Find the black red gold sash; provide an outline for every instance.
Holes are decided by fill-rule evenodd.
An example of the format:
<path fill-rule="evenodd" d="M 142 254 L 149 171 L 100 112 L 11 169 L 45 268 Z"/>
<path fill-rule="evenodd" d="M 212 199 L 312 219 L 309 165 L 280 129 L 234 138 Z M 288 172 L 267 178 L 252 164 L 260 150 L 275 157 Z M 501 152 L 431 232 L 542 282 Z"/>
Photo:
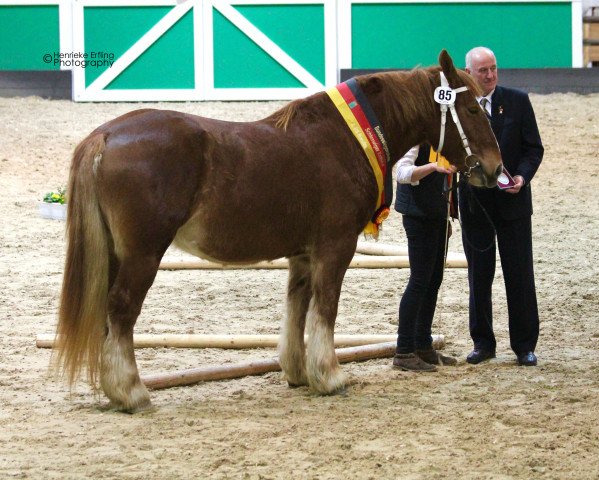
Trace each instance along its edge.
<path fill-rule="evenodd" d="M 390 172 L 387 171 L 390 158 L 388 147 L 379 122 L 371 107 L 356 80 L 353 78 L 327 90 L 327 93 L 342 116 L 344 120 L 366 154 L 376 179 L 379 193 L 377 200 L 375 213 L 365 228 L 364 233 L 377 237 L 380 226 L 388 216 L 392 193 L 392 182 Z"/>

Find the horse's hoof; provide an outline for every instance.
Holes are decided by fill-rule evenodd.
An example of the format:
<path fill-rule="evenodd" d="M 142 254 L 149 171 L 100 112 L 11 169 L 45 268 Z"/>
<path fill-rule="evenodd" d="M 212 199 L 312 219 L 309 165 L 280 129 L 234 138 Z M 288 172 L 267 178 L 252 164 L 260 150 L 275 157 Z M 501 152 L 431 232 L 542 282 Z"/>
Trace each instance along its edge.
<path fill-rule="evenodd" d="M 347 380 L 346 376 L 342 372 L 338 371 L 339 372 L 332 375 L 329 375 L 326 379 L 321 377 L 318 382 L 314 382 L 310 383 L 311 389 L 316 393 L 323 396 L 334 395 L 340 394 L 346 390 Z"/>
<path fill-rule="evenodd" d="M 119 403 L 111 401 L 103 410 L 111 411 L 121 413 L 133 414 L 154 412 L 158 409 L 149 402 L 134 406 L 125 406 Z"/>
<path fill-rule="evenodd" d="M 297 383 L 288 381 L 288 386 L 293 389 L 307 386 L 307 382 L 305 383 Z"/>
<path fill-rule="evenodd" d="M 125 413 L 134 414 L 147 414 L 154 413 L 158 411 L 158 408 L 156 407 L 150 402 L 150 403 L 127 410 Z"/>
<path fill-rule="evenodd" d="M 348 390 L 346 385 L 342 385 L 337 388 L 333 390 L 323 392 L 321 391 L 314 391 L 315 394 L 319 396 L 347 396 L 348 394 Z"/>
<path fill-rule="evenodd" d="M 289 374 L 289 372 L 283 372 L 282 378 L 287 382 L 290 388 L 297 388 L 305 386 L 308 386 L 308 382 L 305 374 L 299 373 L 292 375 Z"/>
<path fill-rule="evenodd" d="M 339 395 L 340 396 L 345 397 L 349 395 L 349 391 L 347 385 L 343 387 L 336 392 L 335 391 L 335 395 Z"/>
<path fill-rule="evenodd" d="M 295 388 L 304 387 L 309 385 L 307 380 L 304 380 L 302 379 L 294 381 L 294 380 L 287 379 L 288 386 L 291 388 Z"/>
<path fill-rule="evenodd" d="M 153 412 L 157 410 L 152 404 L 149 398 L 145 400 L 134 405 L 126 405 L 120 402 L 112 400 L 105 407 L 101 408 L 101 410 L 113 412 L 126 413 L 132 414 L 137 413 L 144 413 Z"/>

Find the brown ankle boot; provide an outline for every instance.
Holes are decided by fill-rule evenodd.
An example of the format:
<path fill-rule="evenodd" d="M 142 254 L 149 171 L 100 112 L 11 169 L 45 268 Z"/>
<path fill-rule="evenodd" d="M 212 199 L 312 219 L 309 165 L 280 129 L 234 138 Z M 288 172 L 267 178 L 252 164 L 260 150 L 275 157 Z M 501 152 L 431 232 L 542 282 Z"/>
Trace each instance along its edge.
<path fill-rule="evenodd" d="M 437 371 L 436 366 L 430 364 L 422 360 L 420 357 L 413 353 L 406 354 L 396 354 L 393 359 L 393 367 L 398 368 L 405 371 L 424 372 L 432 372 Z"/>
<path fill-rule="evenodd" d="M 453 366 L 457 364 L 457 359 L 453 357 L 443 355 L 434 349 L 432 348 L 425 350 L 416 350 L 415 354 L 421 359 L 425 362 L 434 365 Z"/>

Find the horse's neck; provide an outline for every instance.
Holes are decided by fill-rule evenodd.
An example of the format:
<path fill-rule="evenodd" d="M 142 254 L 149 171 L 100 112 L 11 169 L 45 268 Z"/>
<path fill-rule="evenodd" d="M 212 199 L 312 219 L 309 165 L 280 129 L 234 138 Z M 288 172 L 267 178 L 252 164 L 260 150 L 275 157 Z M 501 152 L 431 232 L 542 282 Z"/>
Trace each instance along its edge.
<path fill-rule="evenodd" d="M 375 111 L 381 112 L 379 120 L 388 139 L 391 161 L 393 165 L 411 148 L 425 141 L 425 129 L 431 119 L 426 118 L 426 108 L 414 110 L 413 105 L 424 105 L 432 100 L 427 98 L 423 98 L 421 80 L 412 75 L 407 74 L 401 78 L 400 82 L 406 82 L 400 98 L 393 94 L 393 86 L 386 85 L 378 94 L 373 95 L 372 101 Z M 431 99 L 433 94 L 431 90 Z"/>

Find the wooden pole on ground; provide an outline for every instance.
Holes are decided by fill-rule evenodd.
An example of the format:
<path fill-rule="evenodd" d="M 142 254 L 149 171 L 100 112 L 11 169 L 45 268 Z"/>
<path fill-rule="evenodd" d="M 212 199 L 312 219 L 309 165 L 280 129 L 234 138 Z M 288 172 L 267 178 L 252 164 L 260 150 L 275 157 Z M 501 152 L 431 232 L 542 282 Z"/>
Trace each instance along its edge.
<path fill-rule="evenodd" d="M 398 245 L 394 245 L 384 244 L 376 242 L 372 242 L 358 241 L 356 249 L 356 253 L 364 254 L 368 255 L 391 256 L 408 256 L 408 251 L 407 247 L 403 247 Z"/>
<path fill-rule="evenodd" d="M 201 334 L 134 334 L 134 348 L 210 348 L 233 349 L 266 348 L 273 348 L 278 345 L 279 335 L 223 335 Z M 384 335 L 366 334 L 360 335 L 338 334 L 334 336 L 335 347 L 346 347 L 380 343 L 385 342 L 392 342 L 396 340 L 396 335 Z M 38 334 L 36 338 L 36 347 L 41 348 L 55 348 L 55 334 Z M 433 335 L 433 348 L 439 350 L 445 348 L 445 339 L 443 335 Z"/>
<path fill-rule="evenodd" d="M 288 260 L 283 258 L 270 261 L 266 261 L 250 264 L 224 264 L 203 260 L 163 260 L 160 265 L 161 270 L 197 269 L 210 270 L 228 270 L 249 269 L 253 270 L 266 269 L 288 269 Z M 378 257 L 374 258 L 370 256 L 355 256 L 351 262 L 349 268 L 405 268 L 409 267 L 409 261 L 407 257 L 398 256 L 394 257 Z"/>
<path fill-rule="evenodd" d="M 147 387 L 154 390 L 194 384 L 199 382 L 239 378 L 245 376 L 262 374 L 281 370 L 277 357 L 265 360 L 258 360 L 228 365 L 210 366 L 172 372 L 154 374 L 142 376 L 141 379 Z M 345 363 L 370 359 L 390 357 L 394 355 L 396 346 L 395 342 L 387 342 L 361 346 L 345 348 L 335 350 L 339 363 Z"/>
<path fill-rule="evenodd" d="M 276 260 L 260 262 L 252 264 L 223 264 L 202 260 L 163 260 L 160 265 L 161 270 L 201 269 L 208 270 L 267 269 L 288 269 L 288 259 L 276 259 Z M 407 256 L 374 256 L 360 255 L 353 258 L 350 264 L 349 268 L 381 269 L 382 268 L 409 268 L 409 260 Z M 462 254 L 449 253 L 447 259 L 447 268 L 463 268 L 467 267 L 466 259 Z"/>

